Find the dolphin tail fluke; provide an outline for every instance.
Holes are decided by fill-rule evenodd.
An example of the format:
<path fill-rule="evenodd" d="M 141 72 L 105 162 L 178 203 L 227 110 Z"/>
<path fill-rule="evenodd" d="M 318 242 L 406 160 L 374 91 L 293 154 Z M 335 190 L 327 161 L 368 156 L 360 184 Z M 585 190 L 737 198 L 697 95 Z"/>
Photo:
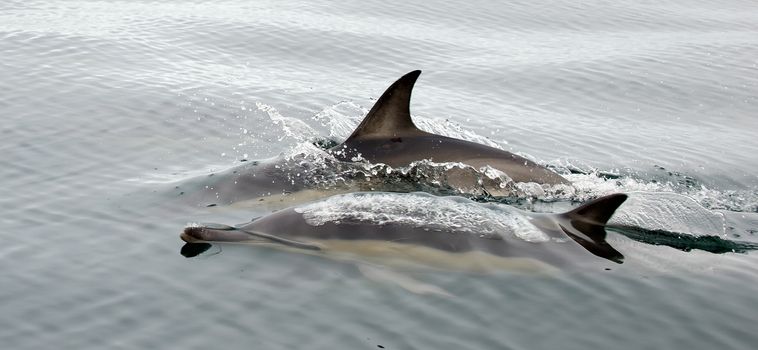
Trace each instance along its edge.
<path fill-rule="evenodd" d="M 567 213 L 572 219 L 576 218 L 586 222 L 604 226 L 612 216 L 616 210 L 627 198 L 626 194 L 617 193 L 602 197 L 596 199 L 586 203 L 579 207 Z"/>
<path fill-rule="evenodd" d="M 607 233 L 605 230 L 605 226 L 616 210 L 628 197 L 624 194 L 612 194 L 589 202 L 563 215 L 567 222 L 567 225 L 562 224 L 560 225 L 564 232 L 574 240 L 590 252 L 596 255 L 618 263 L 622 263 L 624 258 L 622 254 L 616 250 L 606 242 Z"/>

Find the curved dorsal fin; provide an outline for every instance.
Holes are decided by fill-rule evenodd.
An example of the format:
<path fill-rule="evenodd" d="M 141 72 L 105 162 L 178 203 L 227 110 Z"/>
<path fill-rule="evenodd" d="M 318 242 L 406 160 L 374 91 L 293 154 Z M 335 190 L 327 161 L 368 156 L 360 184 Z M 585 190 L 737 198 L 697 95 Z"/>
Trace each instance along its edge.
<path fill-rule="evenodd" d="M 347 140 L 365 137 L 393 137 L 403 134 L 421 132 L 412 121 L 409 108 L 411 93 L 414 85 L 421 72 L 419 69 L 406 74 L 393 83 L 381 96 L 363 120 Z"/>

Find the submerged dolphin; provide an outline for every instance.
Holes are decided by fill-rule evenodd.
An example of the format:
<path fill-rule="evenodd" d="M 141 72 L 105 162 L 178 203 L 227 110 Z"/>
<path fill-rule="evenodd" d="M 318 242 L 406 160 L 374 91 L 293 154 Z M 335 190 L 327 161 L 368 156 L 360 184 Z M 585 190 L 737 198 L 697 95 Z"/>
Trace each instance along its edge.
<path fill-rule="evenodd" d="M 297 203 L 324 197 L 329 191 L 338 193 L 366 190 L 383 190 L 402 191 L 413 190 L 415 183 L 403 184 L 404 188 L 390 188 L 375 176 L 350 178 L 351 172 L 346 176 L 334 169 L 353 163 L 358 159 L 365 159 L 372 163 L 382 163 L 392 167 L 408 166 L 417 161 L 429 160 L 435 163 L 461 163 L 473 168 L 469 169 L 454 168 L 446 170 L 442 180 L 432 180 L 463 192 L 478 186 L 484 179 L 478 171 L 483 167 L 489 166 L 504 173 L 515 182 L 533 182 L 550 185 L 570 183 L 563 177 L 529 160 L 509 152 L 476 143 L 425 132 L 417 128 L 411 119 L 409 107 L 412 89 L 421 72 L 417 70 L 405 75 L 392 84 L 381 96 L 360 124 L 344 142 L 327 150 L 332 157 L 318 159 L 322 164 L 314 164 L 308 159 L 291 159 L 280 157 L 268 160 L 252 162 L 215 174 L 211 177 L 202 177 L 191 180 L 187 197 L 191 197 L 202 205 L 229 204 L 250 200 L 266 200 L 266 203 L 283 201 L 287 203 Z M 485 183 L 481 187 L 490 194 L 500 196 L 510 194 L 507 189 Z M 180 195 L 184 195 L 185 189 L 177 186 L 175 191 Z M 192 182 L 203 189 L 199 191 L 192 191 Z"/>
<path fill-rule="evenodd" d="M 624 256 L 606 242 L 605 224 L 628 196 L 621 194 L 615 194 L 596 199 L 566 213 L 546 214 L 526 212 L 501 204 L 479 204 L 460 197 L 438 197 L 423 193 L 404 193 L 364 192 L 339 195 L 319 201 L 278 211 L 241 225 L 231 226 L 215 224 L 191 225 L 181 233 L 181 238 L 188 243 L 223 242 L 270 243 L 282 247 L 336 256 L 352 254 L 363 260 L 378 259 L 385 261 L 401 260 L 433 267 L 472 270 L 484 270 L 504 268 L 523 269 L 544 266 L 555 268 L 574 266 L 578 261 L 595 263 L 605 261 L 597 257 L 620 263 Z"/>

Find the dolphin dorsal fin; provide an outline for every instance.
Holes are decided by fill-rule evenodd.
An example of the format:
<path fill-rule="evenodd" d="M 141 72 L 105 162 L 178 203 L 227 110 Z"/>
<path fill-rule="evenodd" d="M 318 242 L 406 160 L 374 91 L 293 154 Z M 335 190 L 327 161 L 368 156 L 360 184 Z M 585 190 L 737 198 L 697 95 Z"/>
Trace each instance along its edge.
<path fill-rule="evenodd" d="M 377 101 L 363 120 L 347 140 L 353 140 L 359 138 L 382 137 L 395 137 L 401 135 L 413 134 L 422 132 L 415 125 L 411 119 L 409 106 L 412 90 L 417 79 L 421 73 L 419 69 L 406 74 L 400 78 L 391 85 L 387 89 Z"/>

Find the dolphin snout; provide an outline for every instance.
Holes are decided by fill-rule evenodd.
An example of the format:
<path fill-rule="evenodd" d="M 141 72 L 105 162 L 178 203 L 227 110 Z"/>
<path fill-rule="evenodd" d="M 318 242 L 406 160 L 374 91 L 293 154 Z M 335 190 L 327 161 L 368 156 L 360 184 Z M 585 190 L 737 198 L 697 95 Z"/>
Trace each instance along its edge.
<path fill-rule="evenodd" d="M 184 231 L 180 235 L 181 239 L 186 242 L 191 243 L 201 241 L 206 241 L 203 238 L 203 234 L 204 228 L 195 226 L 185 227 Z"/>

